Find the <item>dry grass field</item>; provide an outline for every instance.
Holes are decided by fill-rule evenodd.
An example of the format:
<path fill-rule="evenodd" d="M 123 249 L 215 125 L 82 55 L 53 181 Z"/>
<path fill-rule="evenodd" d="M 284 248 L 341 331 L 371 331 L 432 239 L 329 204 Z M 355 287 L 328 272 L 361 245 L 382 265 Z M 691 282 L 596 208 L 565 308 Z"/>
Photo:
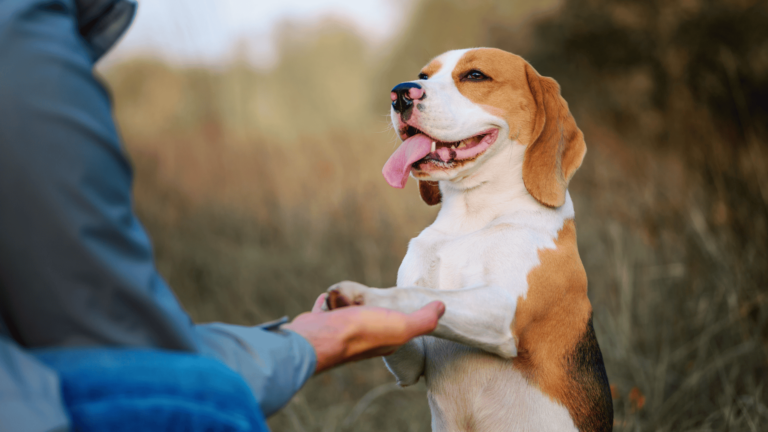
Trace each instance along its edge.
<path fill-rule="evenodd" d="M 153 238 L 159 268 L 195 320 L 252 324 L 305 311 L 320 292 L 338 280 L 351 279 L 373 286 L 392 286 L 409 239 L 430 223 L 438 209 L 423 205 L 412 182 L 402 191 L 387 187 L 379 171 L 398 142 L 389 124 L 389 89 L 398 82 L 414 79 L 421 65 L 446 49 L 492 45 L 524 55 L 542 74 L 557 79 L 587 140 L 588 154 L 570 186 L 576 209 L 579 250 L 588 274 L 595 326 L 614 393 L 615 431 L 768 431 L 768 63 L 768 3 L 754 0 L 574 0 L 534 2 L 423 0 L 413 10 L 401 35 L 386 47 L 373 50 L 342 23 L 329 21 L 308 29 L 286 24 L 281 34 L 279 64 L 268 71 L 253 70 L 244 61 L 222 69 L 177 69 L 155 61 L 135 60 L 113 66 L 104 73 L 113 93 L 118 121 L 136 171 L 135 206 Z M 337 368 L 312 379 L 287 408 L 269 421 L 275 432 L 428 431 L 430 418 L 423 385 L 399 390 L 379 359 Z"/>

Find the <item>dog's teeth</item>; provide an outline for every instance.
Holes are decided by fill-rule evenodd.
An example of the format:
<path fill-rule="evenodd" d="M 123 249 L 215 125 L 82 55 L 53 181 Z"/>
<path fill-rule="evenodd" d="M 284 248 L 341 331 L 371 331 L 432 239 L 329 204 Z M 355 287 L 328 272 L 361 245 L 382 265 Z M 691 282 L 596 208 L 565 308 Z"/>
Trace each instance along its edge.
<path fill-rule="evenodd" d="M 463 148 L 467 146 L 465 142 L 466 141 L 460 141 L 462 142 L 458 143 L 457 148 Z"/>
<path fill-rule="evenodd" d="M 431 145 L 431 152 L 435 152 L 436 150 L 436 142 L 433 141 Z"/>

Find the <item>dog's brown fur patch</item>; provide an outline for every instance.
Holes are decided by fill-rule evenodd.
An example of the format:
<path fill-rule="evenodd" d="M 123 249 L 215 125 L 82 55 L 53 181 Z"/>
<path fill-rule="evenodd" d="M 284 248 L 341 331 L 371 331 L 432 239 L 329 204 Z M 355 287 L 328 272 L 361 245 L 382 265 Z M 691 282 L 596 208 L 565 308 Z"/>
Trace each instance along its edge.
<path fill-rule="evenodd" d="M 438 60 L 434 59 L 426 66 L 420 71 L 420 73 L 425 74 L 429 77 L 430 77 L 437 73 L 442 67 L 442 63 Z"/>
<path fill-rule="evenodd" d="M 528 144 L 531 140 L 531 133 L 533 129 L 536 103 L 529 88 L 525 69 L 527 62 L 519 56 L 497 49 L 484 48 L 467 51 L 456 65 L 452 73 L 453 80 L 460 93 L 492 114 L 504 118 L 510 127 L 510 139 L 516 139 L 522 144 Z M 489 77 L 491 80 L 477 82 L 464 80 L 466 73 L 473 70 L 477 70 Z"/>
<path fill-rule="evenodd" d="M 591 320 L 592 309 L 587 294 L 587 277 L 578 253 L 574 220 L 567 220 L 559 232 L 555 249 L 541 249 L 538 253 L 541 264 L 530 272 L 527 279 L 529 286 L 526 298 L 520 299 L 513 324 L 513 333 L 518 341 L 518 357 L 512 362 L 533 385 L 538 386 L 542 392 L 566 407 L 580 431 L 600 431 L 611 430 L 613 413 L 610 392 L 601 354 L 593 330 Z"/>
<path fill-rule="evenodd" d="M 510 127 L 510 138 L 527 146 L 523 170 L 523 180 L 528 191 L 537 200 L 548 207 L 559 207 L 564 203 L 566 190 L 571 177 L 580 166 L 586 152 L 586 146 L 583 136 L 568 108 L 567 102 L 561 97 L 559 86 L 553 79 L 541 76 L 522 57 L 497 49 L 483 48 L 469 51 L 463 55 L 452 72 L 454 82 L 458 90 L 466 97 L 484 108 L 487 112 L 505 119 Z M 465 79 L 466 74 L 473 70 L 478 70 L 490 78 L 484 81 L 473 81 Z"/>
<path fill-rule="evenodd" d="M 529 193 L 541 203 L 550 207 L 559 207 L 564 203 L 568 184 L 573 175 L 580 166 L 586 153 L 586 144 L 582 133 L 570 112 L 567 103 L 560 94 L 560 88 L 556 81 L 551 78 L 540 76 L 530 65 L 526 64 L 526 72 L 529 86 L 536 103 L 534 128 L 532 134 L 533 141 L 526 149 L 523 171 L 523 180 Z"/>

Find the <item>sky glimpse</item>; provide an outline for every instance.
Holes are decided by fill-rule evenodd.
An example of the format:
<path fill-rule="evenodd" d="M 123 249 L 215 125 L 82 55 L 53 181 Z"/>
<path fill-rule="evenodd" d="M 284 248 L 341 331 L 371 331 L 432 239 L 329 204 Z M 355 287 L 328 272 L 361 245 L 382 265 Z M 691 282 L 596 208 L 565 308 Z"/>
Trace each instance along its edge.
<path fill-rule="evenodd" d="M 215 65 L 232 59 L 235 53 L 244 51 L 250 62 L 256 67 L 270 67 L 277 59 L 275 33 L 280 24 L 287 21 L 302 26 L 311 26 L 327 19 L 332 19 L 347 23 L 366 40 L 374 44 L 387 40 L 399 27 L 398 16 L 405 16 L 406 2 L 395 0 L 316 0 L 312 1 L 300 0 L 265 1 L 249 0 L 221 0 L 214 2 L 202 0 L 139 0 L 139 8 L 135 21 L 120 43 L 105 59 L 106 65 L 139 55 L 158 57 L 171 63 L 183 65 Z"/>

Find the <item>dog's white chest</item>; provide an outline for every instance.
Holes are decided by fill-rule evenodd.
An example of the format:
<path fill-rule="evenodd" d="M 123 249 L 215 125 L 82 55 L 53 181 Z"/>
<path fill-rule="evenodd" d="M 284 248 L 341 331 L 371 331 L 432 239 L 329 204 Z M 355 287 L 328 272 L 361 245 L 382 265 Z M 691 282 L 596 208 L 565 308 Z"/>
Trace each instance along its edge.
<path fill-rule="evenodd" d="M 443 232 L 430 227 L 411 241 L 409 248 L 398 273 L 397 286 L 416 286 L 444 290 L 451 290 L 492 285 L 507 289 L 509 293 L 518 296 L 525 296 L 527 289 L 527 273 L 538 264 L 537 248 L 553 247 L 552 235 L 547 230 L 533 231 L 523 224 L 501 221 L 468 234 L 455 234 Z"/>
<path fill-rule="evenodd" d="M 527 274 L 539 264 L 538 250 L 556 247 L 554 241 L 565 220 L 573 218 L 573 207 L 570 196 L 566 195 L 566 203 L 558 209 L 527 209 L 511 212 L 494 220 L 481 228 L 470 232 L 460 229 L 463 223 L 458 220 L 443 221 L 429 226 L 409 243 L 408 251 L 398 271 L 397 287 L 415 286 L 444 290 L 453 290 L 485 285 L 491 285 L 506 289 L 512 295 L 525 297 L 527 289 Z"/>
<path fill-rule="evenodd" d="M 412 240 L 407 254 L 400 268 L 397 286 L 418 286 L 446 290 L 452 290 L 475 286 L 483 284 L 486 267 L 478 255 L 482 253 L 482 244 L 478 243 L 477 235 L 459 236 L 436 235 L 427 232 Z"/>

